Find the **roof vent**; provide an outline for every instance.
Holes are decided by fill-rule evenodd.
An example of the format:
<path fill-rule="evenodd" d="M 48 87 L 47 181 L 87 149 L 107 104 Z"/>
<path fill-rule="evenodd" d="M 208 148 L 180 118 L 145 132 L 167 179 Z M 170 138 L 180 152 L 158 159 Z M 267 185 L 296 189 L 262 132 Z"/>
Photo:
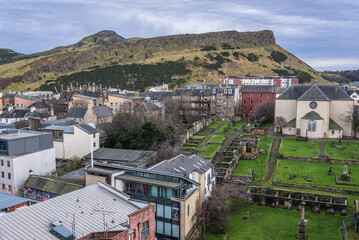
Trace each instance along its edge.
<path fill-rule="evenodd" d="M 68 230 L 64 227 L 62 226 L 57 226 L 55 227 L 51 229 L 50 228 L 50 232 L 59 238 L 59 239 L 64 240 L 72 240 L 73 238 L 73 234 Z"/>

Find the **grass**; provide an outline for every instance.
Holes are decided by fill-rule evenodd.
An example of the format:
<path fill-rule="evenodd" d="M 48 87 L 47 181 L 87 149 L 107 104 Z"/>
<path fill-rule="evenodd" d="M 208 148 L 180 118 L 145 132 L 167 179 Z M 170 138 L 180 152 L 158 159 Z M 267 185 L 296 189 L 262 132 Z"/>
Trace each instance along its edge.
<path fill-rule="evenodd" d="M 225 139 L 225 135 L 215 135 L 210 139 L 209 143 L 217 143 L 221 144 L 224 140 Z"/>
<path fill-rule="evenodd" d="M 325 151 L 330 157 L 334 159 L 351 160 L 359 160 L 359 151 L 356 151 L 356 149 L 359 149 L 359 142 L 342 142 L 342 146 L 343 145 L 347 148 L 343 149 L 337 149 L 338 143 L 335 144 L 336 147 L 332 147 L 330 141 L 326 141 L 328 142 L 325 142 Z"/>
<path fill-rule="evenodd" d="M 217 121 L 210 124 L 210 125 L 205 128 L 208 128 L 215 129 L 219 127 L 220 126 L 226 122 L 223 121 Z"/>
<path fill-rule="evenodd" d="M 272 143 L 273 139 L 269 137 L 266 137 L 267 141 L 263 140 L 265 139 L 264 137 L 260 137 L 259 145 L 260 149 L 264 149 L 265 152 L 260 154 L 256 160 L 241 160 L 236 168 L 233 173 L 233 175 L 248 175 L 250 169 L 254 170 L 254 178 L 257 179 L 261 179 L 264 177 L 265 169 L 266 162 L 269 155 L 269 150 Z M 260 164 L 259 162 L 260 159 Z"/>
<path fill-rule="evenodd" d="M 283 239 L 287 240 L 296 239 L 295 236 L 298 230 L 298 224 L 300 220 L 300 212 L 296 210 L 277 209 L 269 207 L 264 207 L 256 205 L 250 205 L 244 204 L 237 213 L 232 213 L 229 224 L 229 228 L 226 235 L 207 235 L 205 239 L 212 240 L 233 240 L 237 239 L 256 240 L 260 240 Z M 309 239 L 316 240 L 341 240 L 341 233 L 340 231 L 343 217 L 339 215 L 328 215 L 323 212 L 319 214 L 311 213 L 311 211 L 307 208 L 305 215 L 305 219 L 308 220 L 306 227 L 306 231 L 309 236 Z M 245 221 L 242 219 L 249 210 L 249 220 Z"/>
<path fill-rule="evenodd" d="M 296 141 L 296 139 L 292 138 L 282 138 L 282 141 L 280 147 L 280 153 L 287 157 L 290 156 L 296 157 L 300 157 L 317 158 L 319 153 L 320 153 L 320 149 L 318 141 L 314 140 L 307 141 L 309 142 L 301 141 Z M 311 142 L 311 141 L 313 142 L 313 144 L 311 148 L 309 147 Z"/>
<path fill-rule="evenodd" d="M 237 126 L 237 131 L 241 129 L 246 123 L 247 125 L 247 122 L 239 122 L 234 125 L 233 123 L 232 127 L 228 130 L 228 133 L 233 133 L 237 132 L 235 130 L 235 126 Z"/>
<path fill-rule="evenodd" d="M 201 157 L 211 157 L 215 155 L 215 154 L 219 149 L 221 145 L 219 144 L 208 144 L 200 154 Z"/>
<path fill-rule="evenodd" d="M 353 186 L 337 185 L 335 182 L 335 174 L 339 177 L 343 171 L 344 164 L 332 164 L 332 171 L 333 175 L 328 175 L 327 172 L 329 169 L 329 164 L 321 162 L 305 162 L 285 160 L 277 160 L 279 161 L 277 170 L 276 181 L 297 184 L 302 184 L 321 187 L 327 187 L 345 189 L 358 190 L 359 187 Z M 359 165 L 348 165 L 348 170 L 351 166 L 351 175 L 353 184 L 359 184 Z M 294 169 L 296 169 L 296 178 L 289 180 L 290 174 L 294 175 Z M 305 171 L 307 172 L 307 180 L 304 179 Z M 306 181 L 309 179 L 311 181 Z"/>
<path fill-rule="evenodd" d="M 216 131 L 216 133 L 224 133 L 226 128 L 227 129 L 228 129 L 230 124 L 229 122 L 226 122 L 221 128 Z"/>
<path fill-rule="evenodd" d="M 205 138 L 207 136 L 199 135 L 194 135 L 190 137 L 192 139 L 201 140 Z"/>

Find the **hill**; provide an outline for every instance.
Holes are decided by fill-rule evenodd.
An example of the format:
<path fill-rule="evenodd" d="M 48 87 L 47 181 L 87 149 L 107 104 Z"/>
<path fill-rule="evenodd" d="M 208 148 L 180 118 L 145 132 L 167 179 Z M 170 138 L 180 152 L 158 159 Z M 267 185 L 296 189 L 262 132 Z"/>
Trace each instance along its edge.
<path fill-rule="evenodd" d="M 0 65 L 12 62 L 14 57 L 21 56 L 25 56 L 24 54 L 20 53 L 17 52 L 10 49 L 0 48 Z"/>
<path fill-rule="evenodd" d="M 321 73 L 322 77 L 330 81 L 332 81 L 340 83 L 348 83 L 356 81 L 359 81 L 359 70 L 345 70 L 343 71 L 326 71 Z"/>
<path fill-rule="evenodd" d="M 124 39 L 120 37 L 114 37 L 113 31 L 108 41 L 103 40 L 107 35 L 100 36 L 99 33 L 88 37 L 73 45 L 53 49 L 40 56 L 31 58 L 0 66 L 0 88 L 8 90 L 53 89 L 61 84 L 84 84 L 91 82 L 102 83 L 103 86 L 118 86 L 133 90 L 143 90 L 148 87 L 166 82 L 173 86 L 185 83 L 198 83 L 206 79 L 206 83 L 217 82 L 221 78 L 230 75 L 298 75 L 301 83 L 316 81 L 320 83 L 328 82 L 309 66 L 284 49 L 277 45 L 272 31 L 265 30 L 256 32 L 244 32 L 230 31 L 199 34 L 187 34 L 149 38 L 140 38 Z"/>

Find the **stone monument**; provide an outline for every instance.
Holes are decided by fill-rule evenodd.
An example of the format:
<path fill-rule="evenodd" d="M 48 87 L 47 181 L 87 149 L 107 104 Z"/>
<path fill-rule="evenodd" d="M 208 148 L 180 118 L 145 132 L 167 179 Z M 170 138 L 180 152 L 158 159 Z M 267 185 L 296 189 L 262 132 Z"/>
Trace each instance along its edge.
<path fill-rule="evenodd" d="M 305 201 L 302 201 L 301 206 L 301 219 L 299 223 L 299 229 L 297 235 L 296 233 L 296 238 L 299 239 L 307 239 L 308 237 L 307 233 L 306 235 L 305 227 L 306 223 L 305 218 L 305 205 L 306 205 Z"/>
<path fill-rule="evenodd" d="M 341 175 L 341 180 L 346 181 L 351 181 L 351 179 L 350 175 L 347 171 L 347 165 L 344 165 L 343 173 Z"/>

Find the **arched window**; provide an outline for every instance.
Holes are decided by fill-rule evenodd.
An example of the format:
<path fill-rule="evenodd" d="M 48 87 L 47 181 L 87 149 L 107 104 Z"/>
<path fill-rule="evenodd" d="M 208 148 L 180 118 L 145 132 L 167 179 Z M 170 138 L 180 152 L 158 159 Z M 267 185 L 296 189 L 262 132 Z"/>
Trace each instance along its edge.
<path fill-rule="evenodd" d="M 308 121 L 308 131 L 315 132 L 316 130 L 316 121 Z"/>

